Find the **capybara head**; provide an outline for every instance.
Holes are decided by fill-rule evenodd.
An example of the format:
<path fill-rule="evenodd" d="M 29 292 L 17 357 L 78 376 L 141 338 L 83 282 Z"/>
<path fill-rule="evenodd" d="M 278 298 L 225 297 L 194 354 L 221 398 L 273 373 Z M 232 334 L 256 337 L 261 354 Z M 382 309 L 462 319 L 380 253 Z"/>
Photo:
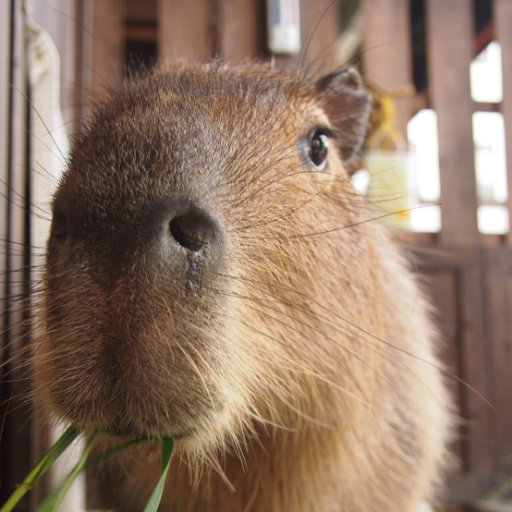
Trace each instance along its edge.
<path fill-rule="evenodd" d="M 417 292 L 401 260 L 351 184 L 348 167 L 364 136 L 370 100 L 356 72 L 349 69 L 314 82 L 259 65 L 231 67 L 217 63 L 176 67 L 133 80 L 101 106 L 75 142 L 69 166 L 54 198 L 52 227 L 48 247 L 43 314 L 46 332 L 35 357 L 38 392 L 55 414 L 86 429 L 99 429 L 112 436 L 175 436 L 179 453 L 213 457 L 216 452 L 234 453 L 251 474 L 251 454 L 277 432 L 286 432 L 286 442 L 261 451 L 257 487 L 266 479 L 263 460 L 291 458 L 273 462 L 272 473 L 281 489 L 296 472 L 305 471 L 298 452 L 324 458 L 326 471 L 342 475 L 325 503 L 344 504 L 343 510 L 384 510 L 385 498 L 372 497 L 375 508 L 365 508 L 342 490 L 358 484 L 339 464 L 356 465 L 353 474 L 386 481 L 384 466 L 395 464 L 411 477 L 395 494 L 395 503 L 406 503 L 413 485 L 428 493 L 445 434 L 434 435 L 423 425 L 443 417 L 444 401 L 436 370 L 417 359 L 431 359 L 430 332 Z M 279 507 L 274 496 L 253 510 L 303 510 L 309 510 L 307 498 L 286 502 L 282 489 Z M 210 510 L 232 510 L 223 502 Z M 438 387 L 441 398 L 426 399 Z M 422 332 L 414 349 L 413 332 Z M 409 359 L 404 353 L 409 349 L 419 357 Z M 372 459 L 388 459 L 381 468 Z M 282 447 L 296 446 L 293 456 Z M 313 448 L 299 448 L 307 440 Z M 241 491 L 238 500 L 249 500 Z M 444 419 L 437 427 L 444 432 Z"/>

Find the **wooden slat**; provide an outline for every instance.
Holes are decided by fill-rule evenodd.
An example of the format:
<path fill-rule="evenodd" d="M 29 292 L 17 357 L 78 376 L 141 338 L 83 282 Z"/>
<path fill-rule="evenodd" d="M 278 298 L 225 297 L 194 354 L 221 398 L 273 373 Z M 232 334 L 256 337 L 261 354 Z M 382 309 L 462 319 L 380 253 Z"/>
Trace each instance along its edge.
<path fill-rule="evenodd" d="M 472 137 L 472 102 L 470 98 L 469 67 L 472 57 L 473 43 L 472 2 L 465 0 L 430 0 L 427 5 L 428 47 L 431 102 L 438 116 L 442 225 L 441 238 L 443 242 L 468 246 L 478 241 L 476 182 L 474 168 L 474 147 Z"/>
<path fill-rule="evenodd" d="M 494 0 L 494 19 L 497 41 L 501 44 L 502 62 L 503 86 L 504 96 L 502 102 L 502 112 L 504 117 L 506 150 L 508 186 L 508 198 L 509 226 L 512 226 L 512 29 L 512 2 L 509 0 Z M 512 229 L 509 229 L 507 240 L 508 245 L 512 246 Z"/>
<path fill-rule="evenodd" d="M 82 13 L 77 13 L 83 24 L 82 39 L 83 61 L 81 81 L 82 91 L 90 91 L 83 97 L 87 101 L 95 101 L 104 96 L 108 88 L 115 87 L 121 80 L 124 70 L 124 0 L 119 0 L 81 0 Z"/>
<path fill-rule="evenodd" d="M 2 384 L 3 401 L 2 420 L 2 478 L 1 493 L 11 493 L 31 467 L 31 425 L 30 408 L 22 397 L 27 397 L 30 390 L 28 368 L 22 363 L 27 359 L 21 352 L 28 342 L 26 301 L 28 288 L 26 233 L 25 228 L 27 164 L 27 116 L 25 60 L 25 41 L 23 11 L 23 1 L 15 0 L 11 3 L 13 15 L 11 54 L 14 58 L 8 75 L 10 108 L 8 116 L 8 148 L 7 177 L 8 181 L 7 218 L 7 245 L 6 272 L 4 276 L 7 299 L 4 317 L 6 330 L 2 331 L 4 354 L 12 361 L 5 367 L 7 378 Z M 30 509 L 29 498 L 25 498 L 16 510 L 26 511 Z"/>
<path fill-rule="evenodd" d="M 336 46 L 338 38 L 340 34 L 340 2 L 328 0 L 301 0 L 301 30 L 302 50 L 301 60 L 304 64 L 305 68 L 310 74 L 318 76 L 327 73 L 332 72 L 339 64 L 336 59 Z"/>
<path fill-rule="evenodd" d="M 492 392 L 492 400 L 496 410 L 492 424 L 493 430 L 492 440 L 494 456 L 497 469 L 504 474 L 512 472 L 512 339 L 512 251 L 509 247 L 492 249 L 485 251 L 486 286 L 485 291 L 487 314 L 487 323 L 486 330 L 491 361 L 489 372 L 493 381 Z"/>
<path fill-rule="evenodd" d="M 260 57 L 264 54 L 266 49 L 265 32 L 264 28 L 266 23 L 264 3 L 258 0 L 218 0 L 218 43 L 220 56 L 225 57 L 232 62 L 236 62 L 256 57 Z"/>
<path fill-rule="evenodd" d="M 277 66 L 287 68 L 299 70 L 312 78 L 334 71 L 341 63 L 337 62 L 336 51 L 336 45 L 340 32 L 340 0 L 300 0 L 301 52 L 297 55 L 275 55 L 274 59 Z"/>
<path fill-rule="evenodd" d="M 90 58 L 91 43 L 90 41 L 91 35 L 87 35 L 86 31 L 90 25 L 90 8 L 85 7 L 86 0 L 74 0 L 75 6 L 75 19 L 76 33 L 75 54 L 73 58 L 74 67 L 73 72 L 74 77 L 73 81 L 74 87 L 72 91 L 75 108 L 75 121 L 70 132 L 76 134 L 80 129 L 82 120 L 86 118 L 90 110 L 90 102 L 94 92 L 90 89 L 92 72 L 86 68 Z"/>
<path fill-rule="evenodd" d="M 5 242 L 7 231 L 6 221 L 7 217 L 7 185 L 8 132 L 9 78 L 9 73 L 10 65 L 9 61 L 10 39 L 10 2 L 4 1 L 0 3 L 0 48 L 3 48 L 0 52 L 0 218 L 0 307 L 3 311 L 4 291 L 3 285 L 5 276 L 6 252 Z M 0 332 L 3 332 L 2 325 L 2 321 L 0 321 Z"/>
<path fill-rule="evenodd" d="M 192 60 L 206 60 L 214 56 L 215 50 L 215 31 L 213 13 L 213 3 L 209 0 L 158 0 L 159 41 L 159 54 L 162 61 L 173 62 L 181 59 Z"/>
<path fill-rule="evenodd" d="M 5 401 L 8 397 L 9 389 L 6 383 L 7 368 L 3 363 L 8 356 L 6 347 L 7 339 L 6 334 L 6 317 L 3 312 L 7 309 L 6 299 L 7 259 L 8 245 L 7 241 L 8 197 L 8 170 L 9 138 L 10 54 L 11 16 L 11 3 L 3 0 L 0 4 L 0 48 L 3 48 L 0 52 L 0 310 L 3 314 L 0 318 L 0 418 L 4 417 L 6 405 Z M 0 437 L 0 461 L 8 460 L 7 450 L 8 440 L 3 433 Z M 8 469 L 3 462 L 0 466 L 0 480 L 4 482 Z M 3 502 L 7 494 L 0 485 L 0 502 Z"/>
<path fill-rule="evenodd" d="M 427 284 L 427 289 L 429 293 L 429 297 L 435 306 L 434 318 L 437 327 L 442 335 L 442 346 L 440 355 L 444 366 L 451 375 L 458 375 L 462 371 L 460 357 L 460 351 L 457 320 L 459 316 L 460 305 L 457 294 L 458 284 L 458 276 L 453 267 L 429 268 L 428 273 L 424 278 Z M 469 448 L 467 438 L 458 430 L 458 435 L 451 447 L 456 459 L 452 471 L 462 472 L 469 463 Z M 452 396 L 456 399 L 458 408 L 464 391 L 455 379 L 447 379 L 446 383 Z"/>
<path fill-rule="evenodd" d="M 458 295 L 460 312 L 456 319 L 459 332 L 459 344 L 461 369 L 458 376 L 464 381 L 461 385 L 462 399 L 463 427 L 467 435 L 469 451 L 464 473 L 453 482 L 452 491 L 460 503 L 470 498 L 479 498 L 488 488 L 491 478 L 490 425 L 492 410 L 485 400 L 490 398 L 488 367 L 489 360 L 488 355 L 487 339 L 484 326 L 484 305 L 482 293 L 482 257 L 480 249 L 470 249 L 456 252 L 460 266 L 458 272 L 459 286 L 457 291 Z"/>
<path fill-rule="evenodd" d="M 430 280 L 431 299 L 438 312 L 439 325 L 443 341 L 447 345 L 442 359 L 448 366 L 448 371 L 454 371 L 454 378 L 448 378 L 449 387 L 455 392 L 455 400 L 460 420 L 454 452 L 458 458 L 458 471 L 450 474 L 446 496 L 452 501 L 457 503 L 466 502 L 480 497 L 490 484 L 491 472 L 490 422 L 493 412 L 482 396 L 491 399 L 488 378 L 489 359 L 486 333 L 484 325 L 484 305 L 481 291 L 482 279 L 482 256 L 479 249 L 469 249 L 426 251 L 423 247 L 417 250 L 419 271 Z"/>
<path fill-rule="evenodd" d="M 363 62 L 366 77 L 373 83 L 384 90 L 392 91 L 407 86 L 412 86 L 412 57 L 408 0 L 363 0 Z M 413 101 L 412 97 L 396 98 L 397 127 L 406 141 L 407 135 L 407 124 L 412 114 Z"/>

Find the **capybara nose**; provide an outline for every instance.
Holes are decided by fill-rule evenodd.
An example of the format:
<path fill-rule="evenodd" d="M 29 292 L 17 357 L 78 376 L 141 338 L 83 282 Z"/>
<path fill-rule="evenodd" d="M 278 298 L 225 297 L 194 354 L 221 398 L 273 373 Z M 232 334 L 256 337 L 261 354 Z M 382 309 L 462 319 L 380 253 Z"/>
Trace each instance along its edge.
<path fill-rule="evenodd" d="M 186 249 L 193 251 L 198 251 L 209 246 L 213 248 L 221 243 L 221 235 L 219 226 L 217 222 L 210 214 L 203 210 L 194 206 L 190 206 L 184 213 L 178 213 L 170 220 L 169 225 L 170 233 L 176 242 Z"/>

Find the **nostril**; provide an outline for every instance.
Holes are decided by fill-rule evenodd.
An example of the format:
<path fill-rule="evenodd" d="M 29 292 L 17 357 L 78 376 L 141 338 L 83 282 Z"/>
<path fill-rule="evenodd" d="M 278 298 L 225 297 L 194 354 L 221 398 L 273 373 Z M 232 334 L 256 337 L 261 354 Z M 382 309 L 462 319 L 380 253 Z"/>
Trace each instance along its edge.
<path fill-rule="evenodd" d="M 169 225 L 171 234 L 178 243 L 185 248 L 194 251 L 198 251 L 208 244 L 215 243 L 218 233 L 218 228 L 216 223 L 207 213 L 200 210 L 192 210 L 171 220 Z"/>

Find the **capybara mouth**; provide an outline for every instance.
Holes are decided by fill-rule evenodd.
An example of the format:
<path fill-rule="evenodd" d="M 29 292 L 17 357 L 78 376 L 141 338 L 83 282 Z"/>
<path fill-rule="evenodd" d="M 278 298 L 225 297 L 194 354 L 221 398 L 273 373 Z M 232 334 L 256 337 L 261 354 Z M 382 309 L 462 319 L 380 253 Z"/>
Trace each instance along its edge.
<path fill-rule="evenodd" d="M 170 429 L 169 431 L 164 431 L 157 433 L 152 429 L 141 429 L 129 422 L 124 421 L 121 423 L 112 423 L 101 429 L 103 431 L 107 434 L 114 437 L 129 438 L 136 438 L 159 439 L 166 437 L 172 437 L 175 441 L 192 435 L 196 429 L 195 427 L 186 427 Z"/>
<path fill-rule="evenodd" d="M 164 411 L 155 417 L 145 416 L 135 409 L 131 411 L 118 411 L 108 418 L 100 419 L 91 419 L 89 426 L 110 436 L 116 437 L 131 438 L 161 439 L 167 437 L 171 437 L 176 440 L 191 437 L 195 435 L 201 436 L 203 432 L 215 427 L 218 423 L 222 423 L 224 407 L 214 412 L 210 411 L 197 412 L 183 417 L 166 415 Z"/>
<path fill-rule="evenodd" d="M 79 426 L 85 427 L 89 430 L 95 430 L 106 434 L 113 437 L 137 439 L 161 439 L 167 437 L 171 437 L 176 440 L 191 436 L 194 434 L 200 434 L 204 429 L 208 430 L 208 425 L 212 426 L 215 421 L 215 414 L 212 418 L 209 413 L 205 412 L 185 417 L 169 417 L 162 413 L 160 418 L 150 417 L 140 416 L 135 408 L 131 413 L 124 411 L 122 412 L 118 411 L 109 417 L 99 418 L 82 418 L 82 422 L 78 422 Z"/>

